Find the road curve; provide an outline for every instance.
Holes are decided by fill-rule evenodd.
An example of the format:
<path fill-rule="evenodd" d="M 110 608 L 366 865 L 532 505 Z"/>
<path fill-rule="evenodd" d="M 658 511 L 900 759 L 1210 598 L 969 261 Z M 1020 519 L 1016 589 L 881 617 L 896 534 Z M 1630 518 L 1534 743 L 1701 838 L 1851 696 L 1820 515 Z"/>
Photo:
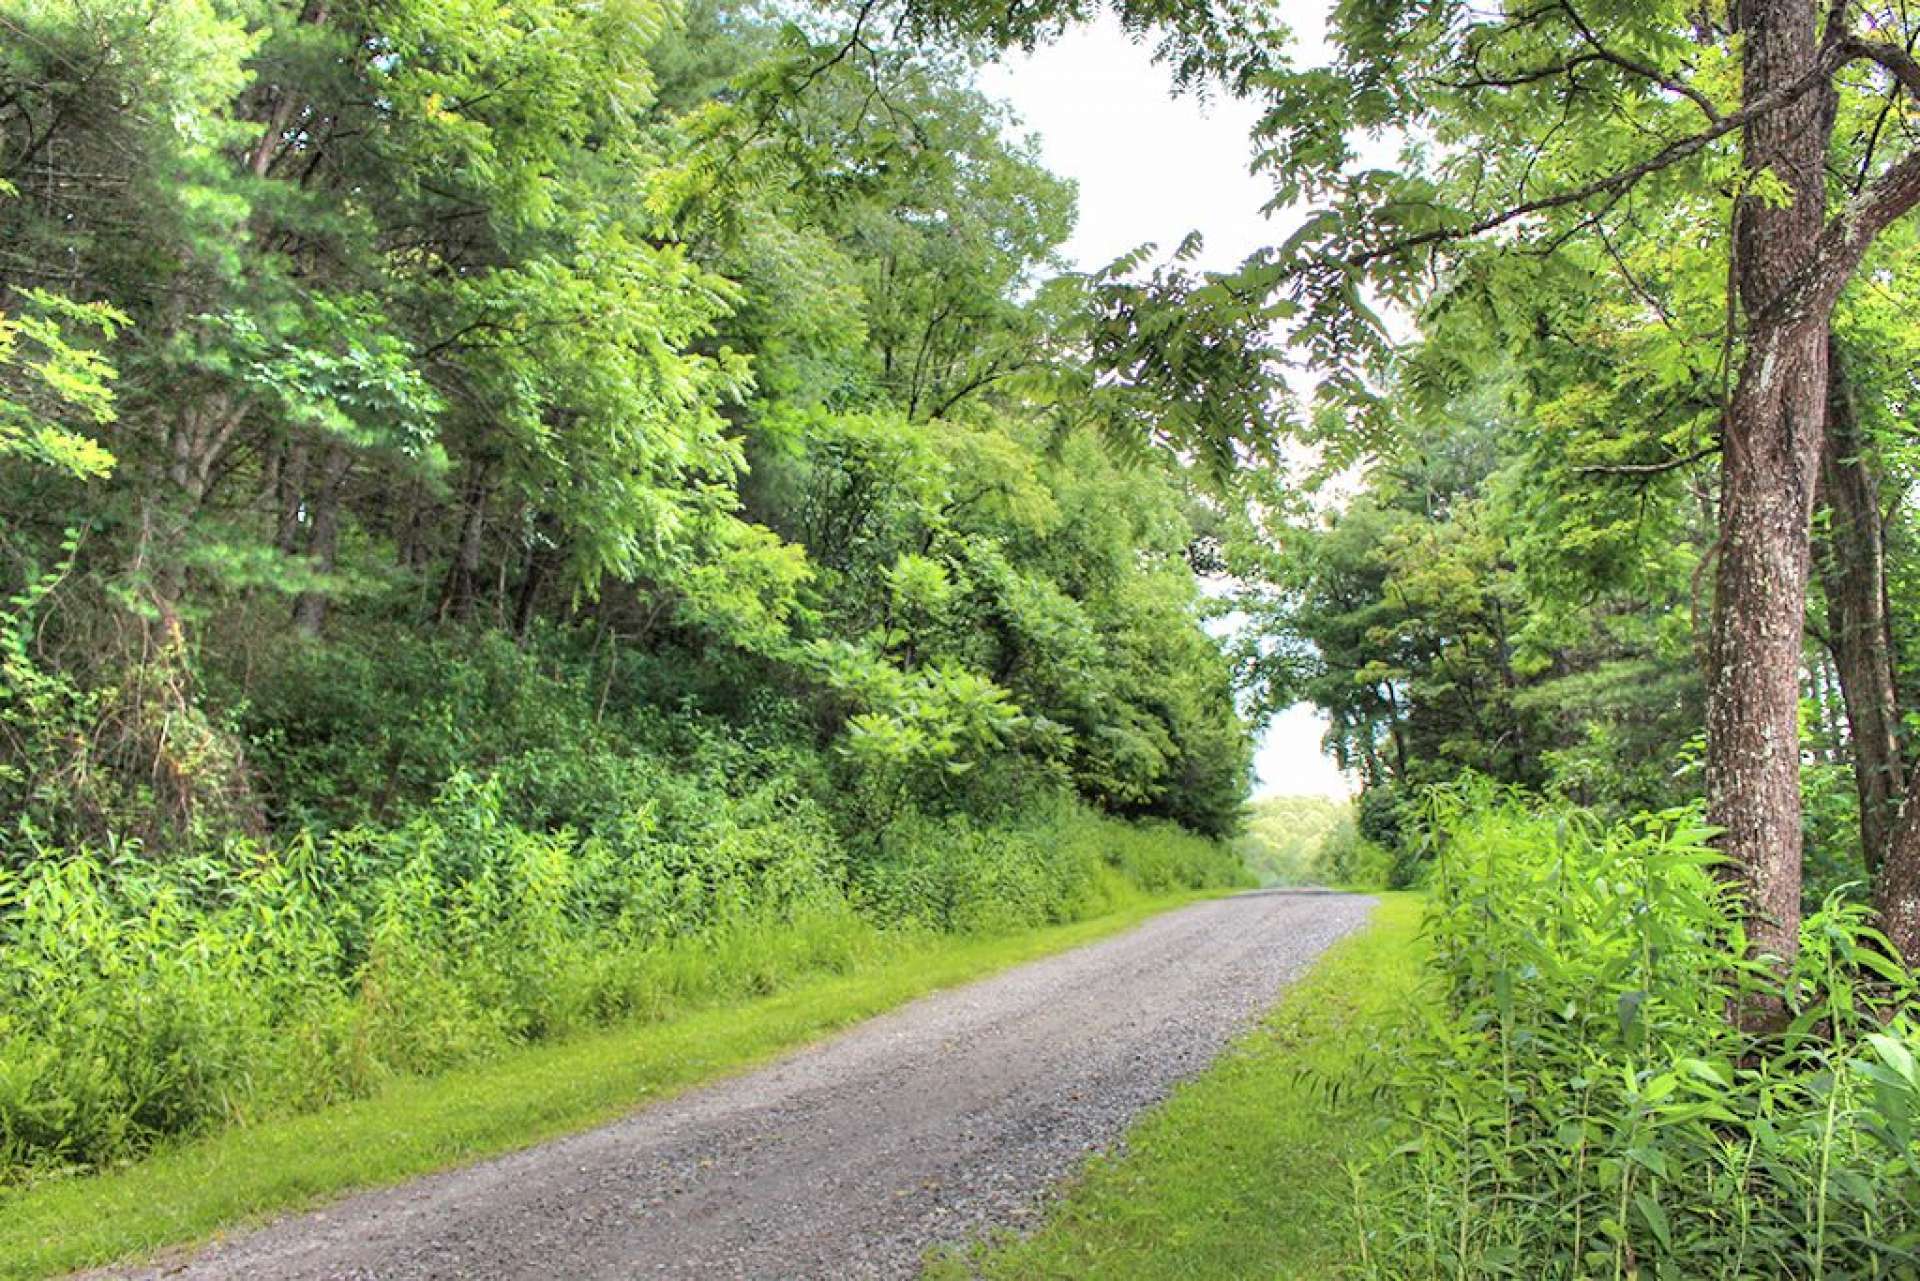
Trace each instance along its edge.
<path fill-rule="evenodd" d="M 1189 905 L 1108 940 L 921 999 L 755 1072 L 692 1091 L 603 1128 L 386 1190 L 357 1195 L 144 1271 L 103 1275 L 264 1280 L 542 1277 L 833 1278 L 914 1276 L 928 1247 L 1027 1222 L 1048 1187 L 1120 1137 L 1133 1116 L 1206 1064 L 1331 942 L 1366 919 L 1373 900 L 1337 894 L 1264 892 Z"/>

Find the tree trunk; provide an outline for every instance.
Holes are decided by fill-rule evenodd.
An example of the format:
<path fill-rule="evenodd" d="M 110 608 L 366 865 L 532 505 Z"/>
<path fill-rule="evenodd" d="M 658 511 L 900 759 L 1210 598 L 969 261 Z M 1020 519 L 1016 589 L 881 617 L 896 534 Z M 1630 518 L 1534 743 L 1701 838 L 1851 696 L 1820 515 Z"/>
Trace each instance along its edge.
<path fill-rule="evenodd" d="M 185 545 L 190 526 L 206 501 L 214 468 L 249 411 L 249 401 L 221 394 L 188 405 L 164 428 L 166 497 L 158 501 L 143 500 L 134 565 L 148 574 L 154 599 L 165 613 L 177 602 L 186 585 Z"/>
<path fill-rule="evenodd" d="M 1390 739 L 1394 753 L 1394 769 L 1396 781 L 1403 783 L 1410 781 L 1408 777 L 1409 768 L 1408 751 L 1402 727 L 1400 709 L 1394 685 L 1390 681 L 1385 683 Z"/>
<path fill-rule="evenodd" d="M 1841 691 L 1860 812 L 1861 844 L 1867 872 L 1877 873 L 1890 842 L 1904 790 L 1904 772 L 1898 739 L 1898 713 L 1885 600 L 1884 533 L 1877 484 L 1864 455 L 1866 447 L 1836 344 L 1830 343 L 1826 438 L 1821 467 L 1821 491 L 1829 520 L 1818 561 L 1826 603 L 1828 640 Z"/>
<path fill-rule="evenodd" d="M 345 446 L 333 445 L 322 463 L 322 486 L 311 506 L 310 532 L 307 553 L 310 568 L 322 574 L 331 573 L 335 566 L 338 536 L 341 492 L 352 462 L 352 453 Z M 324 625 L 330 600 L 324 591 L 308 590 L 296 596 L 292 620 L 298 629 L 308 636 L 318 636 Z"/>
<path fill-rule="evenodd" d="M 1709 819 L 1724 831 L 1718 841 L 1746 898 L 1748 943 L 1753 954 L 1790 962 L 1797 952 L 1800 913 L 1802 812 L 1799 776 L 1798 712 L 1813 497 L 1826 417 L 1828 300 L 1811 305 L 1790 294 L 1799 275 L 1814 263 L 1825 218 L 1825 162 L 1832 116 L 1832 93 L 1813 92 L 1752 120 L 1743 133 L 1743 161 L 1749 173 L 1768 173 L 1787 188 L 1787 203 L 1743 197 L 1735 220 L 1734 274 L 1746 320 L 1746 347 L 1723 430 L 1721 536 L 1709 662 L 1707 791 Z M 1803 79 L 1817 58 L 1817 15 L 1814 0 L 1746 0 L 1739 8 L 1744 96 L 1748 102 Z"/>
<path fill-rule="evenodd" d="M 285 460 L 280 470 L 275 545 L 282 552 L 291 554 L 298 549 L 300 532 L 305 510 L 305 493 L 308 465 L 309 447 L 304 441 L 295 441 L 288 447 Z"/>
<path fill-rule="evenodd" d="M 429 505 L 422 483 L 416 479 L 408 483 L 402 496 L 397 497 L 397 510 L 402 513 L 395 521 L 396 563 L 401 569 L 410 571 L 422 569 L 430 559 L 426 545 L 426 536 L 429 519 Z"/>
<path fill-rule="evenodd" d="M 1801 881 L 1801 811 L 1798 722 L 1805 602 L 1810 569 L 1809 529 L 1824 415 L 1826 360 L 1825 325 L 1806 321 L 1756 334 L 1732 404 L 1722 482 L 1723 545 L 1718 565 L 1708 698 L 1708 792 L 1710 820 L 1724 830 L 1719 842 L 1746 894 L 1749 943 L 1755 954 L 1790 960 L 1797 951 Z"/>
<path fill-rule="evenodd" d="M 1907 782 L 1906 799 L 1881 863 L 1874 887 L 1874 901 L 1882 929 L 1909 966 L 1920 968 L 1920 806 L 1915 799 L 1920 779 L 1910 778 Z"/>
<path fill-rule="evenodd" d="M 436 614 L 441 621 L 467 622 L 472 618 L 477 600 L 482 559 L 485 514 L 489 492 L 486 482 L 488 467 L 476 463 L 471 466 L 464 500 L 459 540 L 443 586 Z"/>
<path fill-rule="evenodd" d="M 549 554 L 540 546 L 529 547 L 523 576 L 518 589 L 513 621 L 513 633 L 518 643 L 525 645 L 537 608 L 539 597 L 549 572 Z"/>

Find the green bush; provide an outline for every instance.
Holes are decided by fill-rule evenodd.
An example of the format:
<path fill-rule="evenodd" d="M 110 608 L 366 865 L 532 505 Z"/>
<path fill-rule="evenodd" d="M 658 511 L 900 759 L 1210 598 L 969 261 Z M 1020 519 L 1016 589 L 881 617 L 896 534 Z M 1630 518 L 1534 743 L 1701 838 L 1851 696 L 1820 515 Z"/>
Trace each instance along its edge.
<path fill-rule="evenodd" d="M 524 827 L 509 817 L 526 774 L 511 769 L 483 782 L 457 772 L 433 801 L 397 827 L 363 825 L 271 846 L 237 845 L 207 856 L 154 860 L 130 843 L 105 854 L 26 849 L 0 860 L 0 1180 L 63 1165 L 90 1166 L 126 1158 L 162 1138 L 367 1093 L 397 1074 L 433 1072 L 519 1044 L 621 1019 L 656 1019 L 693 1004 L 770 993 L 801 974 L 849 970 L 902 930 L 1001 931 L 1094 915 L 1126 896 L 1237 882 L 1238 866 L 1220 845 L 1171 829 L 1134 828 L 1063 802 L 1021 826 L 910 816 L 885 835 L 886 856 L 854 867 L 828 813 L 778 774 L 726 790 L 699 769 L 653 778 L 637 811 L 592 833 Z"/>
<path fill-rule="evenodd" d="M 1699 814 L 1684 810 L 1607 826 L 1578 808 L 1549 806 L 1476 782 L 1431 792 L 1424 821 L 1438 855 L 1431 881 L 1431 1017 L 1417 1043 L 1399 1049 L 1384 1088 L 1397 1121 L 1355 1175 L 1357 1248 L 1364 1277 L 1684 1278 L 1899 1277 L 1920 1271 L 1920 1029 L 1913 1018 L 1914 983 L 1857 907 L 1837 900 L 1806 920 L 1800 959 L 1787 977 L 1744 961 L 1742 936 Z M 1763 998 L 1782 1002 L 1787 1015 L 1776 1032 L 1743 1032 L 1727 1014 Z"/>

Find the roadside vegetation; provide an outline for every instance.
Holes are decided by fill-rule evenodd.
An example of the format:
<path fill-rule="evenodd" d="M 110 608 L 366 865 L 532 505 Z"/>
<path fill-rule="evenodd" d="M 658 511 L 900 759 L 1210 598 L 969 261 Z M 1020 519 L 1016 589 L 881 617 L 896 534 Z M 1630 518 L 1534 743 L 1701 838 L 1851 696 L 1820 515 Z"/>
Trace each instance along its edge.
<path fill-rule="evenodd" d="M 983 936 L 1108 915 L 1144 896 L 1236 882 L 1239 871 L 1219 846 L 1175 830 L 1134 829 L 1065 804 L 1018 827 L 979 828 L 962 819 L 928 824 L 889 858 L 848 874 L 824 821 L 750 821 L 709 797 L 710 812 L 676 841 L 659 833 L 631 844 L 522 829 L 503 820 L 497 787 L 451 787 L 438 804 L 399 828 L 356 828 L 250 855 L 238 868 L 209 857 L 120 865 L 82 854 L 17 879 L 3 965 L 11 996 L 0 1068 L 0 1157 L 17 1178 L 116 1164 L 163 1139 L 369 1097 L 397 1078 L 483 1061 L 514 1047 L 778 990 L 812 974 L 844 972 L 940 934 Z"/>
<path fill-rule="evenodd" d="M 1307 431 L 1347 473 L 1338 500 L 1301 501 L 1287 516 L 1265 593 L 1263 661 L 1279 693 L 1320 706 L 1337 759 L 1361 775 L 1356 834 L 1384 856 L 1385 883 L 1427 887 L 1430 1007 L 1376 1084 L 1385 1130 L 1355 1162 L 1347 1271 L 1368 1277 L 1896 1277 L 1920 1274 L 1920 1093 L 1914 967 L 1920 960 L 1920 804 L 1914 804 L 1917 536 L 1912 408 L 1916 152 L 1873 122 L 1914 103 L 1913 14 L 1881 4 L 1759 0 L 1734 6 L 1400 4 L 1334 6 L 1331 65 L 1269 80 L 1266 164 L 1321 211 L 1289 246 L 1288 296 L 1308 316 L 1297 332 L 1333 387 Z M 1354 146 L 1356 120 L 1426 141 L 1383 166 Z M 1356 275 L 1405 308 L 1413 334 L 1404 342 L 1351 296 Z"/>
<path fill-rule="evenodd" d="M 1725 865 L 1696 809 L 1616 821 L 1478 781 L 1427 792 L 1420 822 L 1437 854 L 1429 879 L 1427 1011 L 1381 1069 L 1376 1086 L 1386 1130 L 1354 1164 L 1347 1251 L 1351 1275 L 1384 1278 L 1505 1277 L 1903 1277 L 1920 1270 L 1920 1023 L 1915 1022 L 1915 982 L 1861 906 L 1837 895 L 1806 918 L 1795 966 L 1785 972 L 1744 959 L 1737 898 L 1717 872 Z M 1758 1004 L 1783 1009 L 1785 1020 L 1750 1030 L 1727 1016 Z"/>
<path fill-rule="evenodd" d="M 1251 754 L 1227 656 L 1203 627 L 1204 538 L 1247 528 L 1145 424 L 1228 412 L 1097 364 L 1090 340 L 1119 283 L 1067 273 L 1056 252 L 1073 225 L 1073 194 L 971 81 L 983 47 L 942 48 L 819 15 L 800 27 L 753 3 L 255 3 L 250 0 L 0 0 L 0 1221 L 56 1180 L 85 1181 L 183 1140 L 385 1096 L 395 1085 L 829 975 L 940 953 L 937 939 L 1001 938 L 1247 877 L 1230 850 Z"/>

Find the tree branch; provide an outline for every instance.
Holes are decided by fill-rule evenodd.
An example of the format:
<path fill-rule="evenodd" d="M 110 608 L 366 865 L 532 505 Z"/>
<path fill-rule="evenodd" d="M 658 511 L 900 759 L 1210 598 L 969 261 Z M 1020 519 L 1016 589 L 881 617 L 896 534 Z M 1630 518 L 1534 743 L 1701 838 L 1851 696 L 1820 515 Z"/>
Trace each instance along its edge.
<path fill-rule="evenodd" d="M 1561 6 L 1570 22 L 1598 59 L 1649 80 L 1667 91 L 1687 99 L 1695 104 L 1711 123 L 1721 120 L 1718 110 L 1707 95 L 1693 86 L 1669 76 L 1655 67 L 1618 53 L 1604 45 L 1573 8 L 1570 1 Z"/>
<path fill-rule="evenodd" d="M 1920 62 L 1902 46 L 1885 41 L 1871 40 L 1855 35 L 1845 35 L 1834 41 L 1834 47 L 1846 55 L 1848 61 L 1861 59 L 1873 61 L 1890 73 L 1896 81 L 1916 96 L 1920 98 Z"/>
<path fill-rule="evenodd" d="M 1581 67 L 1608 60 L 1596 52 L 1570 58 L 1565 61 L 1503 75 L 1495 75 L 1478 72 L 1465 79 L 1438 81 L 1443 88 L 1459 91 L 1518 88 L 1570 74 Z"/>
<path fill-rule="evenodd" d="M 1821 289 L 1829 289 L 1836 295 L 1864 256 L 1873 239 L 1890 224 L 1920 204 L 1920 146 L 1900 158 L 1840 210 L 1823 231 L 1808 267 L 1801 274 L 1801 288 L 1783 291 L 1783 298 L 1799 301 L 1819 299 Z"/>
<path fill-rule="evenodd" d="M 1573 467 L 1572 471 L 1577 475 L 1600 475 L 1651 476 L 1682 469 L 1714 456 L 1721 452 L 1718 445 L 1704 448 L 1686 456 L 1652 464 L 1596 464 Z"/>
<path fill-rule="evenodd" d="M 1630 188 L 1646 177 L 1696 155 L 1716 141 L 1764 115 L 1784 107 L 1829 81 L 1834 73 L 1857 55 L 1848 52 L 1848 42 L 1842 39 L 1827 46 L 1803 76 L 1756 99 L 1736 112 L 1721 116 L 1701 131 L 1674 141 L 1638 163 L 1582 185 L 1530 201 L 1521 202 L 1462 226 L 1429 230 L 1348 256 L 1344 261 L 1347 267 L 1359 268 L 1427 246 L 1473 238 L 1530 215 L 1555 210 Z"/>

